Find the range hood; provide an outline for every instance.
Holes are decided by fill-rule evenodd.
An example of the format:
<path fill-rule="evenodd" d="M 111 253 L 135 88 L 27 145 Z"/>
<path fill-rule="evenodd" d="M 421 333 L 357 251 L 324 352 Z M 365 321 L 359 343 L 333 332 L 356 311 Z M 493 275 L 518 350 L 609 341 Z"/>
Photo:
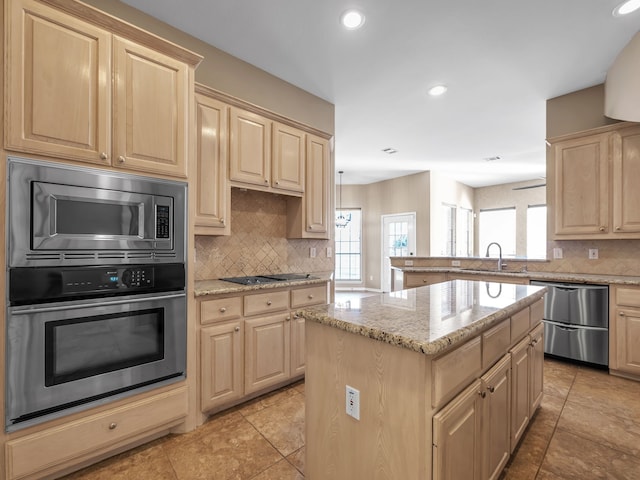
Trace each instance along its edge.
<path fill-rule="evenodd" d="M 618 55 L 607 73 L 605 84 L 605 115 L 611 118 L 625 121 L 640 122 L 640 32 L 638 32 Z"/>

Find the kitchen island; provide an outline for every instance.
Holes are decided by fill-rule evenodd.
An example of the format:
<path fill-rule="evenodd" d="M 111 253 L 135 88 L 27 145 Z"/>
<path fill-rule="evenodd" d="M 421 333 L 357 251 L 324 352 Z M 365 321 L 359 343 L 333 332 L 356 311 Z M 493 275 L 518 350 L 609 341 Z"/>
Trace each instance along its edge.
<path fill-rule="evenodd" d="M 306 453 L 305 476 L 311 480 L 359 478 L 378 479 L 472 479 L 497 478 L 517 444 L 542 398 L 542 365 L 543 361 L 542 320 L 544 287 L 458 280 L 363 298 L 356 304 L 330 304 L 297 311 L 306 321 Z M 346 391 L 356 389 L 356 405 L 349 406 Z"/>

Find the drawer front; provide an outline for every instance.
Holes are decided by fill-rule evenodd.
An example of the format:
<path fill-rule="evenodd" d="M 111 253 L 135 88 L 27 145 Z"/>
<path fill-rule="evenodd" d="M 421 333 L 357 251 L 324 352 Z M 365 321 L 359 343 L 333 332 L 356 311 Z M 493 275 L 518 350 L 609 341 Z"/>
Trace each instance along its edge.
<path fill-rule="evenodd" d="M 8 478 L 19 478 L 36 473 L 45 469 L 55 469 L 55 466 L 73 460 L 85 460 L 106 452 L 118 444 L 147 432 L 152 433 L 153 429 L 179 421 L 187 415 L 187 387 L 181 388 L 97 414 L 15 440 L 7 442 L 6 447 Z"/>
<path fill-rule="evenodd" d="M 456 349 L 436 359 L 432 363 L 432 377 L 433 381 L 432 396 L 432 402 L 433 408 L 441 405 L 456 394 L 463 388 L 473 379 L 479 376 L 481 372 L 481 337 L 478 336 Z"/>
<path fill-rule="evenodd" d="M 511 341 L 510 328 L 510 319 L 507 319 L 482 334 L 482 364 L 483 370 L 490 366 L 507 352 Z"/>
<path fill-rule="evenodd" d="M 407 273 L 405 277 L 406 281 L 405 284 L 405 288 L 410 288 L 434 284 L 443 282 L 447 280 L 447 273 L 417 273 L 411 274 Z"/>
<path fill-rule="evenodd" d="M 285 310 L 289 308 L 289 291 L 278 291 L 276 292 L 272 292 L 253 295 L 246 295 L 244 298 L 244 315 L 249 316 L 280 311 Z"/>
<path fill-rule="evenodd" d="M 525 308 L 511 317 L 511 344 L 515 343 L 525 335 L 530 329 L 530 312 L 529 308 Z"/>
<path fill-rule="evenodd" d="M 291 293 L 291 308 L 296 308 L 313 305 L 324 304 L 327 302 L 327 289 L 326 285 L 312 287 L 292 290 Z"/>
<path fill-rule="evenodd" d="M 239 318 L 242 314 L 242 297 L 232 297 L 228 298 L 202 301 L 200 304 L 200 320 L 202 324 L 206 324 L 210 323 L 230 320 Z"/>
<path fill-rule="evenodd" d="M 640 289 L 636 288 L 624 287 L 615 287 L 615 303 L 619 305 L 635 307 L 640 307 Z"/>

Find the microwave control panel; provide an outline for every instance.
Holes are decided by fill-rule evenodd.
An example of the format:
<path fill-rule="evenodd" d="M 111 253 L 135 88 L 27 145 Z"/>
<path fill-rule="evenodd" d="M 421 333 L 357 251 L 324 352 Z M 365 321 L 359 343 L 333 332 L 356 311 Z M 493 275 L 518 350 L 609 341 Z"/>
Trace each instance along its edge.
<path fill-rule="evenodd" d="M 156 205 L 156 239 L 170 239 L 170 210 L 169 206 L 163 205 Z"/>

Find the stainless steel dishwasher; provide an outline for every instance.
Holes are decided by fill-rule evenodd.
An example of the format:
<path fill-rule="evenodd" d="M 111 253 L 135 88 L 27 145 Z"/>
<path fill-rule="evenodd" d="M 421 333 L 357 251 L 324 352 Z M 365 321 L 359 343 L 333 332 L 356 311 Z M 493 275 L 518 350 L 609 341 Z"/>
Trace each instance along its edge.
<path fill-rule="evenodd" d="M 602 285 L 583 284 L 531 281 L 532 285 L 546 286 L 548 290 L 545 295 L 543 320 L 544 324 L 545 353 L 551 355 L 608 367 L 608 286 Z"/>

